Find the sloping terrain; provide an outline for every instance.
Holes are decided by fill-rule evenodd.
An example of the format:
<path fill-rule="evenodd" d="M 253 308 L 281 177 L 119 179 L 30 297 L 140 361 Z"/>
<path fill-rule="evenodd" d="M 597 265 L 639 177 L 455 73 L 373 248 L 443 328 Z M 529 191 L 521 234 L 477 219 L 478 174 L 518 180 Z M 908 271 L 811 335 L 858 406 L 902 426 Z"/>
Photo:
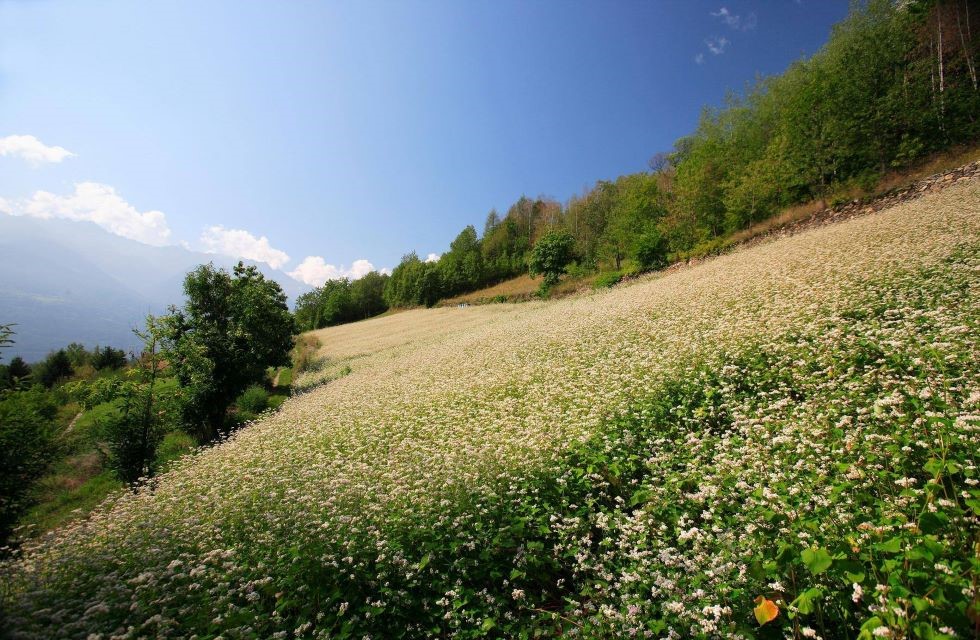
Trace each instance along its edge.
<path fill-rule="evenodd" d="M 552 302 L 411 311 L 317 332 L 330 365 L 317 375 L 329 380 L 333 367 L 350 366 L 351 373 L 287 402 L 280 412 L 180 464 L 139 494 L 121 496 L 88 519 L 37 543 L 4 567 L 5 605 L 15 637 L 319 637 L 637 636 L 675 637 L 853 637 L 859 631 L 900 636 L 919 623 L 918 637 L 952 637 L 944 631 L 969 631 L 972 545 L 976 539 L 977 415 L 980 411 L 977 335 L 980 231 L 980 184 L 972 180 L 881 212 L 731 253 L 700 265 L 624 287 Z M 881 557 L 914 551 L 899 533 L 929 538 L 917 559 Z M 922 577 L 900 572 L 931 553 Z"/>

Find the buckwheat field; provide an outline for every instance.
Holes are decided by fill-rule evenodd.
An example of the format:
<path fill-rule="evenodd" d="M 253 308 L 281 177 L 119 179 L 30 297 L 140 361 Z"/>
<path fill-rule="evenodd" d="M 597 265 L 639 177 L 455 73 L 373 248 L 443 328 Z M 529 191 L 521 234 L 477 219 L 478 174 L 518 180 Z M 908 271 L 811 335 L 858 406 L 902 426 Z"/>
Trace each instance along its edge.
<path fill-rule="evenodd" d="M 188 457 L 137 493 L 119 494 L 88 518 L 29 544 L 0 568 L 3 625 L 13 638 L 403 638 L 546 637 L 617 638 L 976 638 L 980 570 L 978 436 L 980 425 L 980 184 L 973 180 L 866 217 L 787 237 L 618 288 L 559 301 L 411 311 L 318 332 L 327 366 L 296 383 L 307 391 L 223 443 Z"/>

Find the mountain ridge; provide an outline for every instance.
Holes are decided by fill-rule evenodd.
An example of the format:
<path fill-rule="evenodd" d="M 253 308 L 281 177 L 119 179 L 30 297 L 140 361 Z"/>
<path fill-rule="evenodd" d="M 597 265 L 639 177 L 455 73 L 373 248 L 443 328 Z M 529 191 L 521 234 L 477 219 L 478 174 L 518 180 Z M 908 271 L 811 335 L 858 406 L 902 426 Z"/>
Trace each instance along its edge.
<path fill-rule="evenodd" d="M 89 347 L 106 344 L 129 350 L 139 346 L 132 329 L 141 327 L 147 313 L 163 313 L 169 306 L 183 302 L 182 284 L 184 275 L 199 264 L 213 263 L 219 267 L 231 269 L 240 259 L 224 255 L 196 252 L 176 245 L 152 246 L 112 234 L 89 222 L 2 215 L 0 219 L 0 323 L 15 323 L 15 343 L 3 353 L 5 360 L 18 355 L 29 361 L 37 361 L 49 351 L 72 342 L 79 342 Z M 265 264 L 243 259 L 243 263 L 256 266 L 265 276 L 278 282 L 292 304 L 296 297 L 312 288 Z"/>

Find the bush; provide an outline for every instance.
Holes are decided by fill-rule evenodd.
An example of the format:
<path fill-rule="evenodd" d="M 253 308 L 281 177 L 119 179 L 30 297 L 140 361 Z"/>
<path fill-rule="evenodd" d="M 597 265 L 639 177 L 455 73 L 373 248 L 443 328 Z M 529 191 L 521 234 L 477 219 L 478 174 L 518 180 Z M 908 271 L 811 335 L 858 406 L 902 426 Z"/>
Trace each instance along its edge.
<path fill-rule="evenodd" d="M 39 382 L 47 388 L 51 388 L 56 384 L 72 376 L 75 371 L 66 351 L 62 349 L 48 355 L 44 361 L 35 367 L 35 374 Z"/>
<path fill-rule="evenodd" d="M 557 283 L 560 277 L 565 271 L 566 266 L 572 261 L 573 255 L 574 239 L 569 233 L 552 231 L 546 234 L 534 245 L 529 261 L 529 272 L 531 276 L 543 275 L 542 291 L 546 290 Z"/>
<path fill-rule="evenodd" d="M 623 278 L 623 273 L 619 271 L 612 271 L 610 272 L 601 273 L 594 281 L 592 286 L 597 289 L 604 288 L 609 288 L 619 283 Z"/>
<path fill-rule="evenodd" d="M 664 238 L 659 232 L 653 231 L 649 231 L 641 236 L 637 241 L 636 245 L 635 254 L 640 267 L 644 270 L 650 270 L 661 269 L 667 265 L 667 244 Z"/>
<path fill-rule="evenodd" d="M 587 276 L 595 272 L 594 268 L 588 264 L 577 261 L 574 261 L 568 265 L 565 270 L 566 274 L 571 278 L 579 279 Z"/>
<path fill-rule="evenodd" d="M 7 393 L 0 402 L 0 541 L 6 540 L 23 509 L 27 506 L 28 491 L 32 484 L 45 470 L 56 451 L 55 438 L 55 419 L 58 408 L 48 394 L 36 389 L 36 390 Z"/>
<path fill-rule="evenodd" d="M 258 414 L 268 408 L 269 402 L 269 394 L 265 389 L 257 385 L 253 385 L 246 390 L 237 400 L 236 405 L 240 412 L 247 412 L 253 414 Z"/>
<path fill-rule="evenodd" d="M 115 349 L 109 346 L 102 348 L 96 347 L 91 357 L 91 364 L 97 370 L 101 371 L 105 369 L 119 369 L 125 366 L 127 362 L 126 352 L 121 349 Z"/>
<path fill-rule="evenodd" d="M 120 411 L 110 413 L 100 422 L 109 452 L 108 464 L 124 482 L 132 484 L 152 474 L 155 469 L 156 453 L 165 432 L 159 413 L 152 406 L 153 401 L 145 390 L 132 390 L 125 396 L 123 406 Z"/>

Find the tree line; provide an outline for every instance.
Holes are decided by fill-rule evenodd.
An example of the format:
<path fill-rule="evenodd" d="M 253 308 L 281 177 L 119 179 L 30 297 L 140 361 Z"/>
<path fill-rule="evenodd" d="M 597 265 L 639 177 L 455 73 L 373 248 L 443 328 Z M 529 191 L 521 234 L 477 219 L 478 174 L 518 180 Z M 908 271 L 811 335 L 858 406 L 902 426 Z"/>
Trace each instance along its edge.
<path fill-rule="evenodd" d="M 930 154 L 960 144 L 974 144 L 980 136 L 980 103 L 975 56 L 980 40 L 980 10 L 971 10 L 971 0 L 871 0 L 854 5 L 846 18 L 834 27 L 828 42 L 812 57 L 795 62 L 783 74 L 760 78 L 741 93 L 731 93 L 722 107 L 705 109 L 694 132 L 676 142 L 672 151 L 654 154 L 646 171 L 601 181 L 563 204 L 549 197 L 521 197 L 501 216 L 495 209 L 488 214 L 480 235 L 472 224 L 461 231 L 438 261 L 423 261 L 414 251 L 405 255 L 390 276 L 372 274 L 370 283 L 332 282 L 298 300 L 296 316 L 301 329 L 313 329 L 367 317 L 393 307 L 426 306 L 528 272 L 536 244 L 547 235 L 549 249 L 564 245 L 555 236 L 571 238 L 571 251 L 560 270 L 575 273 L 658 269 L 672 260 L 707 250 L 729 235 L 764 220 L 793 205 L 817 199 L 832 203 L 860 190 L 869 191 L 887 171 L 906 169 Z"/>

